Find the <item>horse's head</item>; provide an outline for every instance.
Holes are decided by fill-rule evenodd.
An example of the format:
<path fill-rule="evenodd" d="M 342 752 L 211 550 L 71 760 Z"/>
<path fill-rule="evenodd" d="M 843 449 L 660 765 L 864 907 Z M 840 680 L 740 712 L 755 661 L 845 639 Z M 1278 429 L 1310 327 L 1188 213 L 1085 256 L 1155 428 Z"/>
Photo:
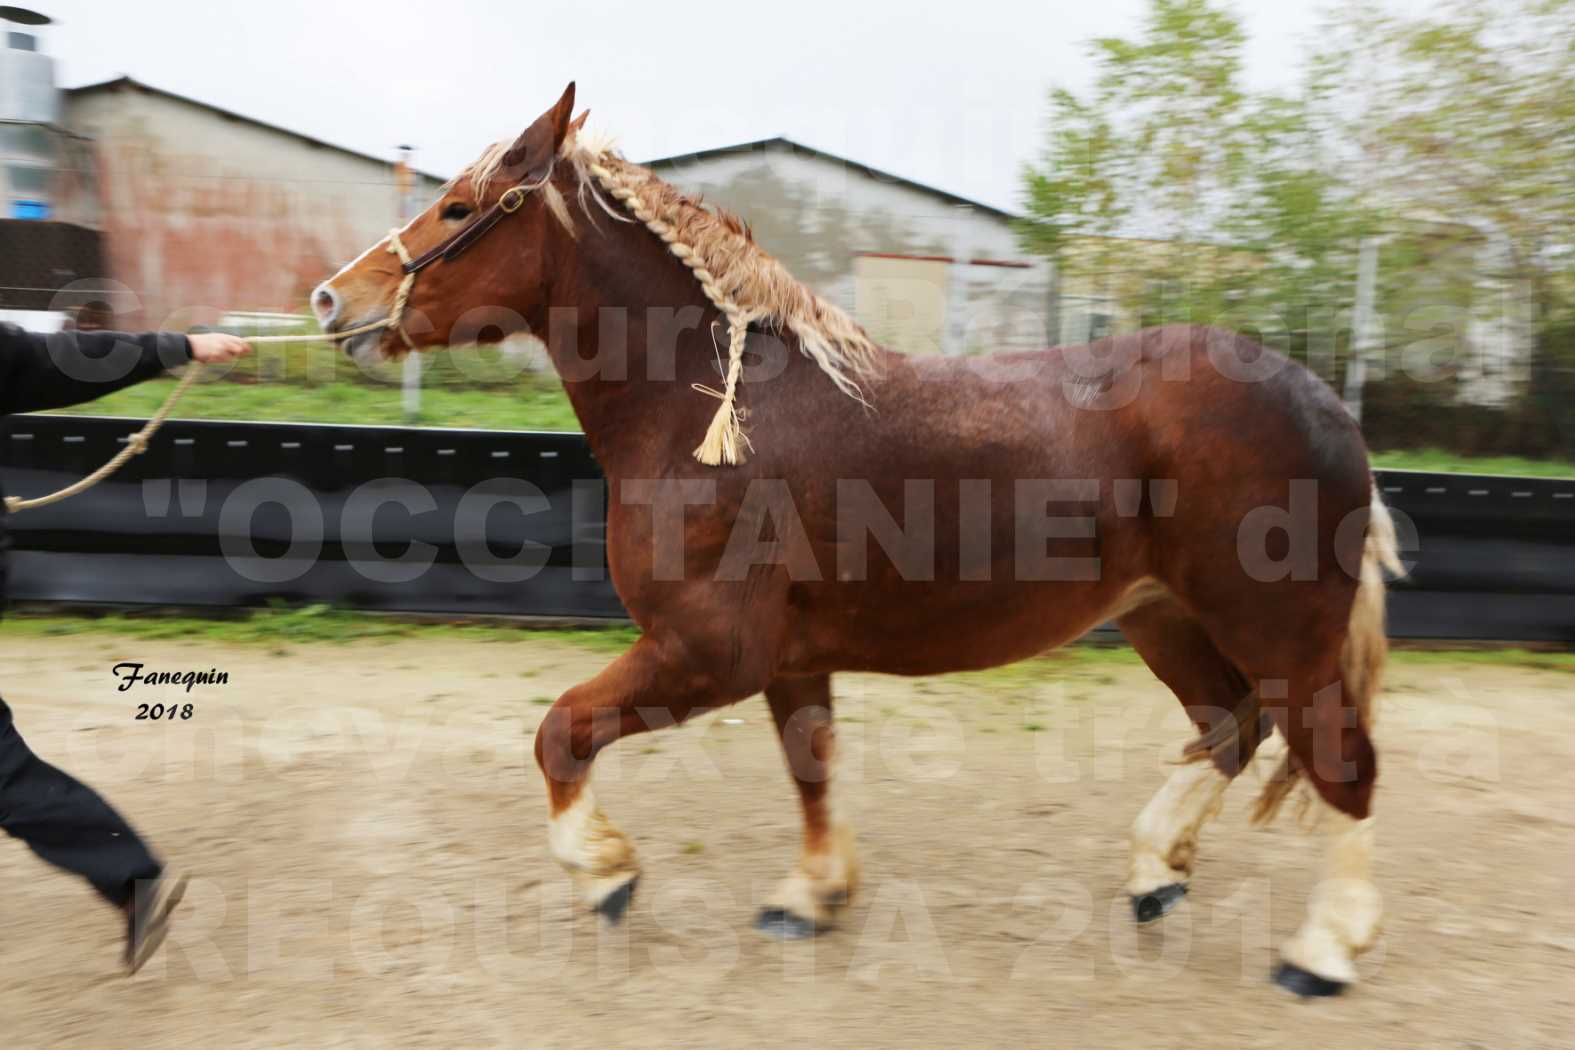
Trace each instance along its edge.
<path fill-rule="evenodd" d="M 406 350 L 496 339 L 529 327 L 521 314 L 544 302 L 551 273 L 552 218 L 549 186 L 561 148 L 572 130 L 571 115 L 575 92 L 572 82 L 557 103 L 530 125 L 512 144 L 495 146 L 445 188 L 438 200 L 402 228 L 375 244 L 314 291 L 310 303 L 324 331 L 335 332 L 382 324 L 345 340 L 346 352 L 398 356 Z"/>

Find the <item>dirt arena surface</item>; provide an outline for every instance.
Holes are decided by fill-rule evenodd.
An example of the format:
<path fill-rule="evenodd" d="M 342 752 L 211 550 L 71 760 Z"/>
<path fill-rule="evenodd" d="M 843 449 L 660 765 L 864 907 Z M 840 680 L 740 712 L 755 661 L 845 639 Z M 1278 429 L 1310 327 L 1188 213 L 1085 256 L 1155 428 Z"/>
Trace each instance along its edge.
<path fill-rule="evenodd" d="M 1554 1048 L 1575 1043 L 1575 807 L 1575 676 L 1564 669 L 1413 657 L 1394 666 L 1380 711 L 1379 884 L 1388 905 L 1385 938 L 1361 963 L 1364 982 L 1341 999 L 1299 1003 L 1267 982 L 1275 949 L 1298 925 L 1323 845 L 1286 817 L 1266 832 L 1245 824 L 1257 778 L 1239 780 L 1205 839 L 1190 898 L 1160 924 L 1135 930 L 1123 892 L 1127 826 L 1161 781 L 1187 729 L 1174 698 L 1131 657 L 1077 655 L 993 673 L 914 681 L 844 675 L 837 680 L 842 753 L 835 793 L 858 833 L 866 884 L 841 929 L 812 942 L 773 943 L 750 929 L 758 900 L 796 861 L 800 818 L 767 711 L 759 698 L 682 728 L 621 742 L 598 763 L 597 791 L 610 816 L 636 841 L 646 869 L 628 922 L 611 932 L 569 905 L 566 881 L 545 853 L 543 791 L 529 749 L 546 702 L 611 659 L 607 652 L 559 641 L 394 640 L 289 647 L 0 634 L 5 694 L 33 748 L 103 790 L 159 848 L 194 873 L 193 890 L 165 952 L 133 981 L 120 977 L 118 920 L 78 881 L 49 871 L 16 842 L 1 843 L 0 1045 L 11 1048 L 808 1046 L 877 1048 L 926 1046 Z M 129 658 L 157 670 L 226 670 L 228 686 L 117 690 L 110 666 Z M 190 721 L 135 722 L 139 701 L 193 702 Z"/>

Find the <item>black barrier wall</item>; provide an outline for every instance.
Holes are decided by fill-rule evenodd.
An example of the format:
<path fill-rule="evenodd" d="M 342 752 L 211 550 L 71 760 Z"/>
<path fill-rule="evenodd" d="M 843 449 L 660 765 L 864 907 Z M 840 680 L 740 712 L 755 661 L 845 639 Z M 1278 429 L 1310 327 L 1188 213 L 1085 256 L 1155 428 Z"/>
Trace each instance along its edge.
<path fill-rule="evenodd" d="M 582 435 L 296 424 L 171 421 L 147 450 L 110 479 L 72 499 L 13 515 L 10 597 L 20 600 L 195 606 L 317 602 L 368 610 L 577 618 L 621 618 L 623 609 L 607 578 L 603 532 L 605 487 Z M 8 494 L 35 497 L 81 477 L 113 455 L 139 424 L 130 420 L 22 415 L 0 424 L 0 477 Z"/>
<path fill-rule="evenodd" d="M 174 421 L 114 478 L 68 501 L 14 515 L 10 592 L 15 599 L 110 604 L 249 606 L 281 600 L 385 611 L 602 619 L 624 616 L 604 566 L 605 485 L 582 434 L 293 424 Z M 1412 574 L 1390 591 L 1391 635 L 1417 639 L 1470 639 L 1575 643 L 1575 481 L 1382 471 L 1378 482 L 1397 519 Z M 35 497 L 76 480 L 111 457 L 141 421 L 109 418 L 23 415 L 0 421 L 0 477 L 8 494 Z"/>

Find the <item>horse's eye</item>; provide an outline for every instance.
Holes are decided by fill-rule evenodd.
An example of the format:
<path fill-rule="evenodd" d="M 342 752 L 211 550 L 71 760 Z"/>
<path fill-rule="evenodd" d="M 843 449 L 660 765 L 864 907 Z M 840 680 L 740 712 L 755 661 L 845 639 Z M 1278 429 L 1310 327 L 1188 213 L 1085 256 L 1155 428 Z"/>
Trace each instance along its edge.
<path fill-rule="evenodd" d="M 466 218 L 472 213 L 472 209 L 464 203 L 455 202 L 447 205 L 441 213 L 441 218 L 445 220 L 462 220 Z"/>

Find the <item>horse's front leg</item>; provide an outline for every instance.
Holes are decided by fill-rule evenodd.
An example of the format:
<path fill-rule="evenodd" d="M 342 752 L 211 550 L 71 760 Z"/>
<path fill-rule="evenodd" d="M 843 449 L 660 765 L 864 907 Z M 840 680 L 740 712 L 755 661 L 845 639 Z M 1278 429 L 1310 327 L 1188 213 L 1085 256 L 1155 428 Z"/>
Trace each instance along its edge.
<path fill-rule="evenodd" d="M 582 901 L 614 924 L 621 920 L 630 902 L 640 870 L 632 843 L 601 811 L 589 783 L 592 764 L 600 750 L 624 737 L 665 725 L 681 723 L 698 710 L 740 700 L 759 688 L 730 682 L 705 667 L 696 667 L 689 648 L 647 635 L 595 677 L 566 691 L 551 707 L 538 730 L 535 743 L 536 758 L 546 780 L 549 799 L 549 846 L 554 857 L 572 876 Z"/>
<path fill-rule="evenodd" d="M 773 889 L 757 920 L 757 928 L 770 935 L 788 939 L 807 937 L 833 925 L 836 911 L 847 903 L 858 883 L 859 871 L 851 830 L 834 820 L 830 798 L 830 780 L 834 743 L 829 675 L 777 679 L 765 688 L 790 772 L 800 792 L 804 821 L 803 855 L 794 870 Z"/>

